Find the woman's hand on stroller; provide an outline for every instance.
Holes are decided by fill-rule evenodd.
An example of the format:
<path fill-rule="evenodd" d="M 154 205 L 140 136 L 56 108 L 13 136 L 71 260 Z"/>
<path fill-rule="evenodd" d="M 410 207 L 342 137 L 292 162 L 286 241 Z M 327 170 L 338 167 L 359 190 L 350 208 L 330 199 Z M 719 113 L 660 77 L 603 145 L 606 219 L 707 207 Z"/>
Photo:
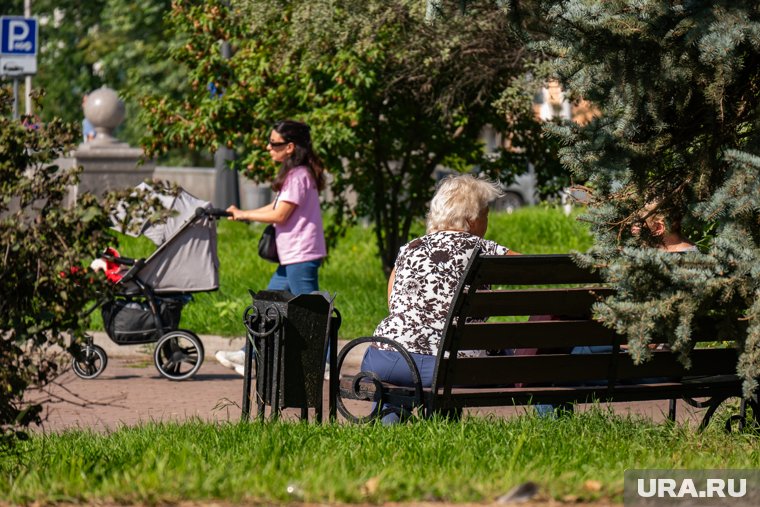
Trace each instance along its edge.
<path fill-rule="evenodd" d="M 244 214 L 245 212 L 234 205 L 230 205 L 226 211 L 228 214 L 228 219 L 234 221 L 241 220 L 245 220 Z"/>

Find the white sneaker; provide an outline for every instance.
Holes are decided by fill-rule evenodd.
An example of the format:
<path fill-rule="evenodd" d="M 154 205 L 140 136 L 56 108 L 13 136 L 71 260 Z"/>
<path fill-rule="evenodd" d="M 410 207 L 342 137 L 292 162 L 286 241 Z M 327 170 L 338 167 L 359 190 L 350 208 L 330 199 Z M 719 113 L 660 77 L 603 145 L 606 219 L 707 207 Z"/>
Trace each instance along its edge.
<path fill-rule="evenodd" d="M 245 374 L 245 370 L 244 365 L 240 364 L 235 364 L 234 367 L 235 372 L 239 374 L 240 376 L 244 376 Z"/>
<path fill-rule="evenodd" d="M 243 350 L 229 351 L 224 351 L 220 350 L 215 353 L 215 357 L 220 364 L 225 367 L 233 369 L 238 365 L 242 367 L 245 358 L 245 354 Z"/>

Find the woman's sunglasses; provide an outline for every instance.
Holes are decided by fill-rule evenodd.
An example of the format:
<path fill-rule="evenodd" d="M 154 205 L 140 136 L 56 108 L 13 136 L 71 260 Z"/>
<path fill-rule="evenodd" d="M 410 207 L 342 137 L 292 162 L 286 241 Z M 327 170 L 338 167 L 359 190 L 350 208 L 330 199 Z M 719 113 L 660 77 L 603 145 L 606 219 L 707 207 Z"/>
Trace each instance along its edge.
<path fill-rule="evenodd" d="M 268 144 L 274 148 L 281 147 L 286 145 L 290 143 L 288 141 L 278 142 L 270 140 L 269 140 Z"/>

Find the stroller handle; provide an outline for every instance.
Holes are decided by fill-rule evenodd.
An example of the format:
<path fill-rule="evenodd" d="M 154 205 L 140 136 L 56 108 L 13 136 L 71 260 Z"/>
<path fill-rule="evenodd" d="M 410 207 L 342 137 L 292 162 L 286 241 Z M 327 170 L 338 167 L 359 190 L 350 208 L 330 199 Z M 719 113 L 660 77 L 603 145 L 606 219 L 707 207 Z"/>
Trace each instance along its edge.
<path fill-rule="evenodd" d="M 227 217 L 231 216 L 231 213 L 230 213 L 224 209 L 218 208 L 207 208 L 197 207 L 195 213 L 196 217 L 205 216 L 216 218 Z"/>

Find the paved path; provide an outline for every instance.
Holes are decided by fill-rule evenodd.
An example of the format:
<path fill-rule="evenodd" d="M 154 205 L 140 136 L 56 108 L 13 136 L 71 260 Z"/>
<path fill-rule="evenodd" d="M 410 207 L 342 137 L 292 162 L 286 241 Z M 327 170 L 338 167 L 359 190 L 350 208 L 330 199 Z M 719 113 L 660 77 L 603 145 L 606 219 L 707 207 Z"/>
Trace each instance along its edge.
<path fill-rule="evenodd" d="M 43 392 L 33 395 L 50 401 L 45 404 L 45 421 L 42 431 L 60 431 L 71 428 L 85 428 L 100 431 L 112 430 L 124 425 L 134 425 L 147 421 L 178 421 L 195 418 L 207 421 L 238 421 L 241 416 L 243 378 L 232 370 L 222 367 L 213 357 L 217 349 L 237 350 L 244 344 L 244 338 L 233 339 L 211 336 L 201 336 L 205 350 L 205 360 L 200 370 L 192 379 L 176 382 L 163 378 L 156 370 L 149 347 L 144 345 L 122 346 L 116 345 L 103 333 L 94 333 L 94 342 L 106 350 L 109 364 L 101 375 L 91 380 L 81 379 L 69 370 Z M 362 351 L 357 351 L 348 358 L 344 372 L 357 371 Z M 283 416 L 296 419 L 301 412 L 294 409 L 287 409 Z M 327 405 L 327 382 L 324 383 L 325 413 Z"/>
<path fill-rule="evenodd" d="M 69 371 L 59 378 L 55 385 L 49 387 L 46 394 L 52 401 L 46 405 L 46 420 L 43 431 L 58 431 L 69 428 L 86 428 L 102 431 L 152 420 L 184 420 L 195 417 L 209 421 L 239 421 L 241 411 L 239 407 L 242 395 L 242 377 L 213 361 L 207 360 L 193 379 L 179 382 L 168 381 L 158 373 L 150 358 L 147 354 L 145 358 L 133 357 L 110 357 L 106 370 L 96 379 L 82 380 Z"/>
<path fill-rule="evenodd" d="M 49 387 L 44 396 L 51 401 L 46 404 L 46 421 L 42 431 L 60 431 L 71 428 L 86 428 L 102 431 L 153 420 L 182 420 L 197 418 L 206 421 L 238 421 L 241 415 L 242 377 L 217 363 L 212 354 L 219 348 L 234 348 L 242 344 L 242 339 L 237 339 L 228 347 L 229 339 L 203 337 L 206 350 L 206 360 L 196 376 L 186 381 L 172 382 L 159 375 L 146 348 L 138 346 L 120 347 L 108 343 L 107 337 L 98 336 L 96 342 L 106 347 L 109 358 L 108 368 L 97 378 L 92 380 L 79 379 L 70 370 L 59 378 L 56 384 Z M 658 402 L 619 403 L 614 405 L 615 412 L 623 414 L 628 413 L 643 415 L 659 422 L 667 418 L 667 401 Z M 701 412 L 679 401 L 678 416 L 679 422 L 698 422 Z M 526 407 L 471 410 L 475 414 L 491 414 L 503 417 L 510 417 L 523 412 Z M 361 352 L 349 358 L 343 373 L 357 370 Z M 297 411 L 289 408 L 285 417 L 297 417 Z"/>

